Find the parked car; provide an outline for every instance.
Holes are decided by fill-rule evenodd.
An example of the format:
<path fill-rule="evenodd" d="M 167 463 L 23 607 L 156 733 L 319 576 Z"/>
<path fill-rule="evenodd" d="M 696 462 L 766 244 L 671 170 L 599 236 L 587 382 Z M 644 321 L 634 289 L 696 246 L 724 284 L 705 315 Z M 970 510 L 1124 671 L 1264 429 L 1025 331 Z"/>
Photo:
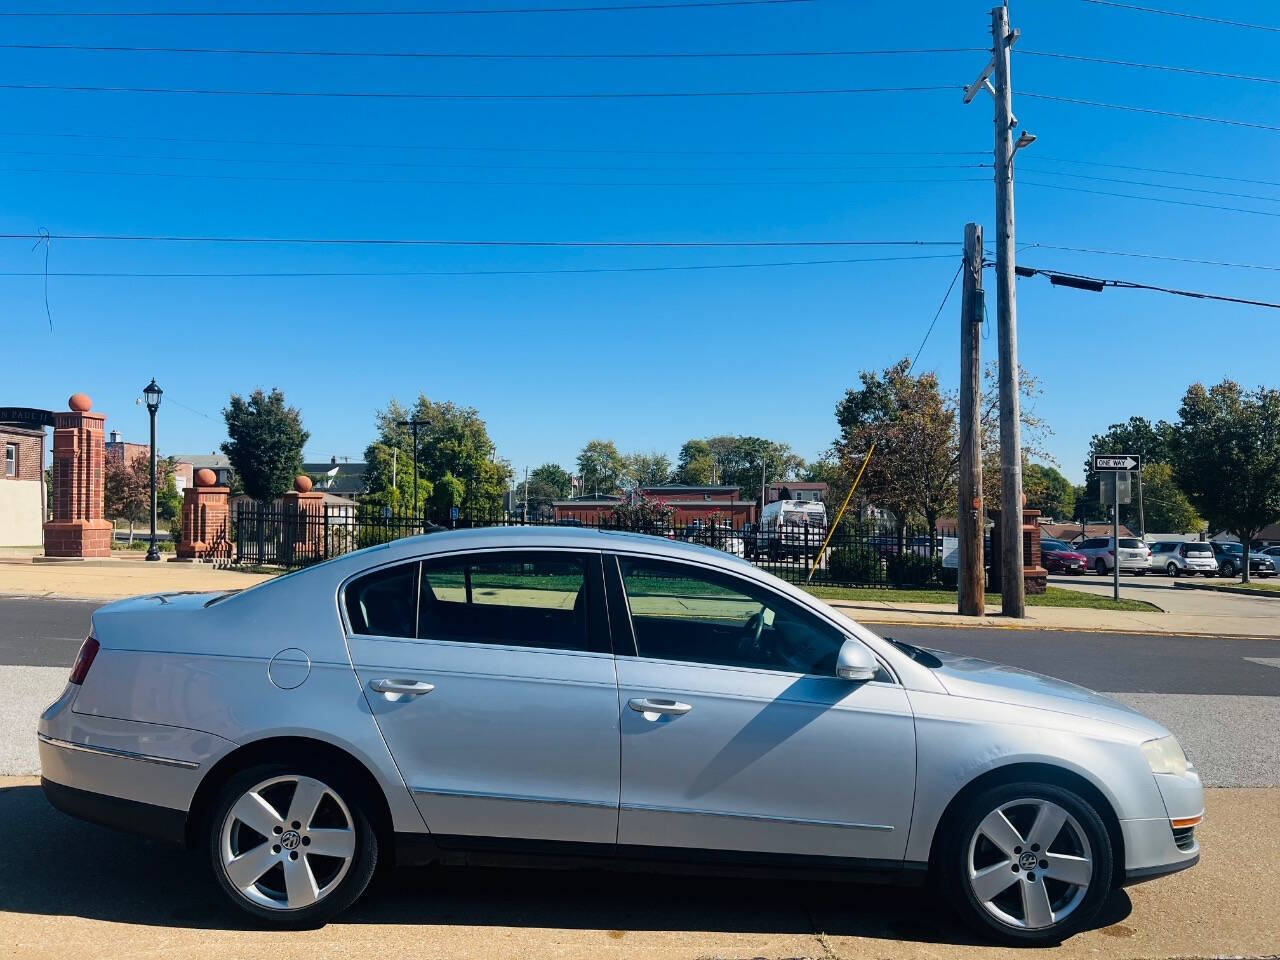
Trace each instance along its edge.
<path fill-rule="evenodd" d="M 1150 550 L 1142 539 L 1122 536 L 1119 540 L 1119 565 L 1121 573 L 1130 573 L 1144 577 L 1148 571 Z M 1115 552 L 1112 537 L 1086 539 L 1076 547 L 1076 551 L 1086 557 L 1091 568 L 1101 575 L 1112 572 L 1116 564 Z"/>
<path fill-rule="evenodd" d="M 1218 571 L 1218 562 L 1209 543 L 1196 542 L 1161 541 L 1151 545 L 1151 553 L 1149 563 L 1150 569 L 1162 571 L 1172 578 L 1184 575 L 1194 576 L 1198 573 L 1206 577 L 1215 576 Z"/>
<path fill-rule="evenodd" d="M 1243 571 L 1243 551 L 1239 543 L 1223 543 L 1216 541 L 1209 541 L 1210 545 L 1216 558 L 1218 574 L 1225 577 L 1239 577 Z M 1250 550 L 1248 562 L 1250 574 L 1263 579 L 1276 575 L 1276 562 L 1272 557 Z"/>
<path fill-rule="evenodd" d="M 1089 565 L 1088 558 L 1063 541 L 1046 538 L 1041 538 L 1041 556 L 1044 567 L 1050 572 L 1059 572 L 1075 574 L 1082 574 L 1088 571 Z"/>
<path fill-rule="evenodd" d="M 37 725 L 43 788 L 53 805 L 76 816 L 186 845 L 207 859 L 221 894 L 256 921 L 286 927 L 311 926 L 337 914 L 361 896 L 378 865 L 555 857 L 560 864 L 611 865 L 921 882 L 931 874 L 978 931 L 1017 944 L 1055 943 L 1092 923 L 1115 888 L 1188 868 L 1198 862 L 1203 796 L 1198 775 L 1169 731 L 1123 703 L 1047 677 L 881 638 L 806 593 L 722 551 L 636 534 L 555 527 L 466 529 L 403 539 L 342 556 L 237 593 L 148 595 L 98 608 L 64 690 Z M 130 875 L 142 898 L 165 895 L 140 868 Z M 87 833 L 64 869 L 94 853 Z"/>

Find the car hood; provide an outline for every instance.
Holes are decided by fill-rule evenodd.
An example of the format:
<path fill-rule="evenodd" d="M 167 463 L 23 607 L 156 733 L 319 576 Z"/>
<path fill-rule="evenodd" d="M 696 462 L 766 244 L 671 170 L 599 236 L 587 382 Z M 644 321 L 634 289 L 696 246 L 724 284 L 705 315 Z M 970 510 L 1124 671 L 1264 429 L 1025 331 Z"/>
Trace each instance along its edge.
<path fill-rule="evenodd" d="M 1073 551 L 1046 551 L 1047 556 L 1050 554 L 1058 558 L 1066 560 L 1084 560 L 1088 559 L 1083 554 Z"/>
<path fill-rule="evenodd" d="M 939 663 L 932 671 L 950 695 L 961 697 L 1049 711 L 1098 720 L 1127 727 L 1151 738 L 1166 736 L 1169 731 L 1130 707 L 1111 698 L 1075 684 L 1005 665 L 937 650 L 929 650 Z"/>

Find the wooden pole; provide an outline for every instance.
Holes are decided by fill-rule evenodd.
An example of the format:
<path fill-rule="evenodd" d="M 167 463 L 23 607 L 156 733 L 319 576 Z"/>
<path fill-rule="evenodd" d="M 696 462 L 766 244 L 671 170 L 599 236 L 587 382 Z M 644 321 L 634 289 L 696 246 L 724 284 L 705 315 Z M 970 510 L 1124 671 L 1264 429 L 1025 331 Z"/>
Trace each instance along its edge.
<path fill-rule="evenodd" d="M 983 480 L 982 476 L 980 422 L 981 387 L 981 348 L 980 327 L 983 317 L 983 232 L 980 224 L 970 223 L 965 226 L 961 326 L 960 402 L 959 413 L 960 447 L 958 509 L 957 513 L 959 544 L 958 579 L 958 611 L 962 615 L 981 616 L 985 611 Z"/>
<path fill-rule="evenodd" d="M 1019 618 L 1025 617 L 1025 584 L 1023 574 L 1021 449 L 1015 287 L 1013 162 L 1013 120 L 1011 104 L 1010 47 L 1015 38 L 1010 32 L 1007 8 L 1002 5 L 991 10 L 994 61 L 996 238 L 996 276 L 999 377 L 1000 449 L 1002 486 L 1001 509 L 1001 561 L 1002 615 Z"/>

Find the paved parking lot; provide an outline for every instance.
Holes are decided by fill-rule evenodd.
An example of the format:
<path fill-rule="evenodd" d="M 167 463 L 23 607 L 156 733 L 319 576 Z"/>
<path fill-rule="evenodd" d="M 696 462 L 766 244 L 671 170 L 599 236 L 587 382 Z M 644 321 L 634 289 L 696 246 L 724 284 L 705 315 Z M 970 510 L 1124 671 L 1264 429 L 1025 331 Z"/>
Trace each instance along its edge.
<path fill-rule="evenodd" d="M 642 958 L 720 958 L 991 958 L 1013 956 L 1013 951 L 978 944 L 926 890 L 692 877 L 468 868 L 428 868 L 391 871 L 349 912 L 322 929 L 284 934 L 254 930 L 223 904 L 199 855 L 117 834 L 64 816 L 48 807 L 33 779 L 0 778 L 0 821 L 6 824 L 7 843 L 0 850 L 0 939 L 9 955 L 35 958 L 329 958 L 398 955 L 459 960 Z M 1280 953 L 1280 920 L 1274 864 L 1280 861 L 1277 792 L 1266 790 L 1211 790 L 1199 868 L 1114 894 L 1101 927 L 1073 938 L 1052 954 L 1068 958 L 1260 957 Z"/>

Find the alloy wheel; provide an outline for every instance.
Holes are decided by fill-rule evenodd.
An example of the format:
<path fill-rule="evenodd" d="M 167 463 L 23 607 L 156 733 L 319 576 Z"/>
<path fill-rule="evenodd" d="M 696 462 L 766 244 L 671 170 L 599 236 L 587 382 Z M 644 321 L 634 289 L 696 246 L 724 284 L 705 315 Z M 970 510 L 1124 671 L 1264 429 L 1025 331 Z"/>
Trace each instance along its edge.
<path fill-rule="evenodd" d="M 1063 807 L 1047 799 L 1025 798 L 1004 802 L 980 821 L 968 843 L 967 876 L 970 888 L 981 909 L 999 923 L 1020 930 L 1042 930 L 1061 923 L 1074 913 L 1088 893 L 1093 876 L 1093 854 L 1086 833 L 1077 820 Z"/>
<path fill-rule="evenodd" d="M 350 868 L 356 853 L 356 829 L 350 810 L 335 790 L 316 778 L 287 774 L 264 780 L 241 794 L 225 816 L 220 832 L 219 849 L 222 868 L 232 887 L 253 904 L 272 910 L 284 911 L 299 910 L 317 903 L 338 887 Z"/>

